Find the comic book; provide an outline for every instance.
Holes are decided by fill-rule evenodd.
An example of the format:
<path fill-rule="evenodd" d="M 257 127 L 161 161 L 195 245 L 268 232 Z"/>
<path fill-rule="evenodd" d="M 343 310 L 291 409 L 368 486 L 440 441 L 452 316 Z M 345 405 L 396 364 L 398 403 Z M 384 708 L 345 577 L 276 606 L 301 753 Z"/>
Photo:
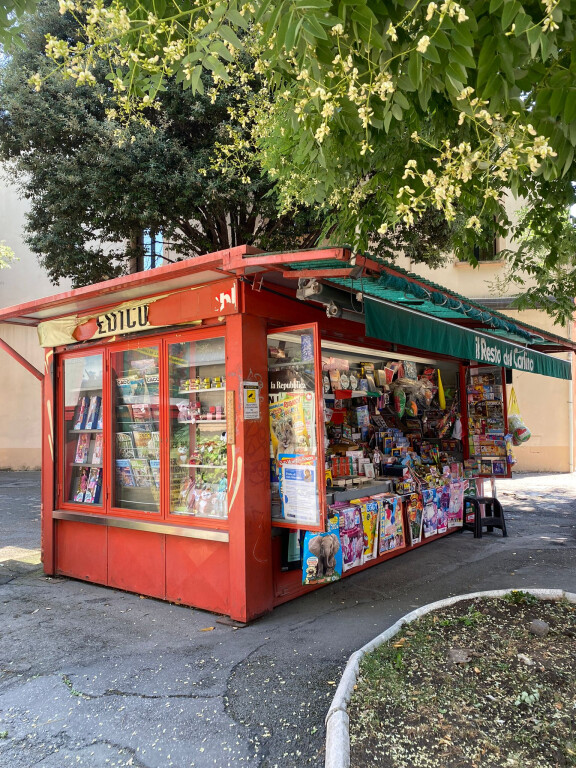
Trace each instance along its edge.
<path fill-rule="evenodd" d="M 118 432 L 116 435 L 116 454 L 117 458 L 124 459 L 136 458 L 135 448 L 131 432 Z"/>
<path fill-rule="evenodd" d="M 160 461 L 156 459 L 152 459 L 149 463 L 150 465 L 150 469 L 153 481 L 156 487 L 160 488 Z"/>
<path fill-rule="evenodd" d="M 438 534 L 438 511 L 436 491 L 435 489 L 422 489 L 423 505 L 423 533 L 425 538 Z"/>
<path fill-rule="evenodd" d="M 134 422 L 147 422 L 151 420 L 151 409 L 149 403 L 134 403 L 131 407 L 132 413 L 132 417 Z"/>
<path fill-rule="evenodd" d="M 137 458 L 144 459 L 149 457 L 149 446 L 151 439 L 151 432 L 147 431 L 133 431 L 132 436 Z"/>
<path fill-rule="evenodd" d="M 135 479 L 132 471 L 130 459 L 118 459 L 116 462 L 116 475 L 117 485 L 120 487 L 135 487 Z"/>
<path fill-rule="evenodd" d="M 153 479 L 150 470 L 149 462 L 145 459 L 138 458 L 130 461 L 136 487 L 151 487 L 153 483 Z"/>

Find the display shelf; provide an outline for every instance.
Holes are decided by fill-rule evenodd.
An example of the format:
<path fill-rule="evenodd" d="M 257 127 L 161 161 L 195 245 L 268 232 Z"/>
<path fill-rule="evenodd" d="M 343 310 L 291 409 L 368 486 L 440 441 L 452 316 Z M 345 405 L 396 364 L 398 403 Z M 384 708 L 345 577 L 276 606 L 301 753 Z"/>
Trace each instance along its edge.
<path fill-rule="evenodd" d="M 225 358 L 220 358 L 215 360 L 207 361 L 195 361 L 187 363 L 179 364 L 174 364 L 173 367 L 179 369 L 194 368 L 206 366 L 221 365 L 225 364 Z"/>
<path fill-rule="evenodd" d="M 204 468 L 217 469 L 226 470 L 227 469 L 226 465 L 216 465 L 196 464 L 179 464 L 175 466 L 181 467 L 196 468 Z"/>
<path fill-rule="evenodd" d="M 379 392 L 359 390 L 352 390 L 351 395 L 352 399 L 360 397 L 380 397 L 383 393 Z M 349 398 L 336 398 L 333 393 L 324 393 L 324 399 L 351 399 Z"/>
<path fill-rule="evenodd" d="M 71 429 L 70 431 L 69 429 L 69 434 L 91 433 L 102 433 L 104 429 Z"/>
<path fill-rule="evenodd" d="M 89 463 L 73 462 L 69 465 L 75 467 L 102 467 L 102 463 Z"/>
<path fill-rule="evenodd" d="M 221 419 L 217 420 L 215 419 L 207 420 L 202 419 L 198 420 L 190 420 L 178 422 L 176 423 L 181 424 L 188 424 L 205 425 L 212 426 L 210 425 L 225 424 L 227 419 Z"/>
<path fill-rule="evenodd" d="M 206 392 L 220 392 L 222 393 L 226 391 L 225 387 L 214 387 L 212 388 L 195 389 L 189 390 L 178 390 L 178 394 L 192 394 Z"/>
<path fill-rule="evenodd" d="M 288 367 L 313 366 L 314 362 L 313 360 L 305 361 L 296 361 L 292 362 L 286 361 L 278 363 L 271 362 L 270 358 L 268 361 L 268 368 L 272 370 L 273 369 L 278 369 Z"/>

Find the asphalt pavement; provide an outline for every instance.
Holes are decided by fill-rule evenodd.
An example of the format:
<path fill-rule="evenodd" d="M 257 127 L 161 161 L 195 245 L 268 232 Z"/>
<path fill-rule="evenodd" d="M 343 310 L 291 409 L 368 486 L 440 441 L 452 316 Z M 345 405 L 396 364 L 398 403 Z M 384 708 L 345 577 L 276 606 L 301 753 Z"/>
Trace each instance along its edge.
<path fill-rule="evenodd" d="M 513 481 L 498 480 L 498 493 L 506 512 L 509 537 L 505 540 L 498 531 L 475 540 L 470 532 L 456 533 L 287 604 L 242 629 L 218 622 L 215 615 L 69 579 L 45 577 L 39 565 L 39 473 L 0 472 L 0 768 L 133 767 L 140 768 L 253 766 L 259 768 L 322 767 L 324 759 L 324 717 L 348 656 L 413 608 L 453 595 L 496 588 L 562 588 L 576 593 L 576 475 L 520 475 Z"/>

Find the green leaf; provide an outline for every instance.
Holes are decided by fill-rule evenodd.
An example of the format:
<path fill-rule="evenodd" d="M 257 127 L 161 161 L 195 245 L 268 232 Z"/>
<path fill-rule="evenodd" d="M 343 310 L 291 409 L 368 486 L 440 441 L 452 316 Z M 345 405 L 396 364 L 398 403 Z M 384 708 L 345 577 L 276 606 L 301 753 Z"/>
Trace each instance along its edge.
<path fill-rule="evenodd" d="M 409 56 L 407 72 L 410 79 L 415 88 L 419 87 L 422 81 L 422 58 L 416 51 L 412 51 Z"/>
<path fill-rule="evenodd" d="M 203 65 L 198 65 L 193 68 L 190 80 L 190 84 L 193 92 L 203 94 L 204 92 L 204 87 L 201 78 L 203 71 Z"/>
<path fill-rule="evenodd" d="M 471 53 L 471 49 L 460 46 L 454 46 L 449 53 L 449 60 L 454 61 L 467 68 L 476 69 L 476 62 Z"/>
<path fill-rule="evenodd" d="M 424 58 L 434 63 L 441 64 L 441 59 L 435 46 L 432 41 L 428 47 L 425 53 L 421 54 Z"/>
<path fill-rule="evenodd" d="M 492 14 L 502 5 L 503 1 L 504 0 L 491 0 L 489 7 L 489 13 Z"/>
<path fill-rule="evenodd" d="M 243 29 L 247 29 L 249 25 L 245 17 L 236 9 L 230 8 L 227 12 L 226 16 L 227 20 L 236 26 Z"/>
<path fill-rule="evenodd" d="M 408 100 L 401 91 L 397 90 L 394 94 L 394 102 L 400 105 L 401 108 L 405 110 L 410 110 L 410 104 Z"/>
<path fill-rule="evenodd" d="M 505 31 L 512 23 L 521 9 L 521 4 L 516 0 L 505 0 L 503 9 L 502 14 L 502 21 L 501 19 L 502 29 Z"/>
<path fill-rule="evenodd" d="M 564 107 L 565 99 L 565 94 L 562 89 L 554 90 L 550 99 L 549 107 L 550 113 L 552 117 L 557 117 L 562 111 Z"/>
<path fill-rule="evenodd" d="M 573 123 L 576 119 L 576 88 L 572 87 L 566 91 L 566 97 L 563 116 L 564 120 L 567 124 Z"/>
<path fill-rule="evenodd" d="M 515 22 L 515 36 L 517 37 L 525 33 L 534 23 L 531 17 L 522 11 L 517 15 Z"/>
<path fill-rule="evenodd" d="M 225 67 L 220 60 L 213 56 L 209 54 L 204 61 L 204 66 L 208 69 L 212 71 L 219 77 L 226 82 L 230 82 L 230 77 Z"/>
<path fill-rule="evenodd" d="M 222 38 L 237 49 L 242 49 L 243 45 L 242 43 L 234 31 L 229 26 L 223 25 L 219 31 Z"/>
<path fill-rule="evenodd" d="M 403 117 L 403 113 L 402 109 L 399 105 L 398 103 L 394 103 L 393 105 L 392 103 L 391 110 L 392 114 L 396 120 L 401 121 Z"/>

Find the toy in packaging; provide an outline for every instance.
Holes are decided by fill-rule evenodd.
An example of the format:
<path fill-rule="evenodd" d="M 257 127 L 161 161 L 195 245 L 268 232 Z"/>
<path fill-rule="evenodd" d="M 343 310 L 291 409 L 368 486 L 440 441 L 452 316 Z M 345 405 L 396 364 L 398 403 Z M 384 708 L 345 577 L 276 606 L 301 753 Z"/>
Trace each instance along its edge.
<path fill-rule="evenodd" d="M 73 501 L 78 502 L 83 502 L 87 488 L 88 484 L 89 473 L 89 469 L 86 467 L 81 470 L 79 478 L 77 479 L 73 494 Z"/>
<path fill-rule="evenodd" d="M 422 491 L 423 503 L 423 531 L 425 539 L 438 533 L 438 509 L 435 489 L 425 489 Z"/>
<path fill-rule="evenodd" d="M 448 528 L 463 526 L 463 515 L 464 493 L 467 483 L 465 482 L 453 482 L 450 487 L 450 503 L 448 513 Z"/>
<path fill-rule="evenodd" d="M 377 501 L 369 500 L 362 504 L 362 521 L 364 541 L 363 562 L 369 561 L 377 556 L 378 534 L 378 525 L 379 513 Z"/>
<path fill-rule="evenodd" d="M 86 463 L 88 459 L 88 455 L 90 442 L 90 433 L 83 433 L 78 436 L 75 458 L 75 463 Z"/>
<path fill-rule="evenodd" d="M 73 429 L 76 430 L 84 429 L 86 425 L 87 418 L 90 400 L 87 396 L 81 396 L 78 401 L 77 405 L 76 410 Z"/>
<path fill-rule="evenodd" d="M 423 512 L 423 507 L 421 497 L 419 493 L 411 493 L 406 502 L 408 524 L 410 533 L 410 539 L 412 545 L 420 543 L 422 536 Z"/>
<path fill-rule="evenodd" d="M 356 505 L 340 509 L 340 537 L 342 549 L 343 567 L 344 572 L 354 567 L 361 565 L 364 548 L 364 536 L 361 517 L 361 510 L 359 506 Z"/>
<path fill-rule="evenodd" d="M 340 579 L 342 574 L 342 551 L 338 531 L 333 530 L 323 533 L 318 533 L 306 531 L 304 539 L 303 552 L 303 585 L 330 583 Z"/>
<path fill-rule="evenodd" d="M 102 468 L 93 467 L 90 471 L 84 498 L 84 503 L 98 504 L 100 499 L 101 484 L 102 472 Z"/>
<path fill-rule="evenodd" d="M 402 513 L 402 507 L 401 500 L 396 496 L 379 498 L 379 515 L 380 519 L 379 554 L 381 555 L 392 550 L 401 548 L 405 546 L 405 540 Z"/>

